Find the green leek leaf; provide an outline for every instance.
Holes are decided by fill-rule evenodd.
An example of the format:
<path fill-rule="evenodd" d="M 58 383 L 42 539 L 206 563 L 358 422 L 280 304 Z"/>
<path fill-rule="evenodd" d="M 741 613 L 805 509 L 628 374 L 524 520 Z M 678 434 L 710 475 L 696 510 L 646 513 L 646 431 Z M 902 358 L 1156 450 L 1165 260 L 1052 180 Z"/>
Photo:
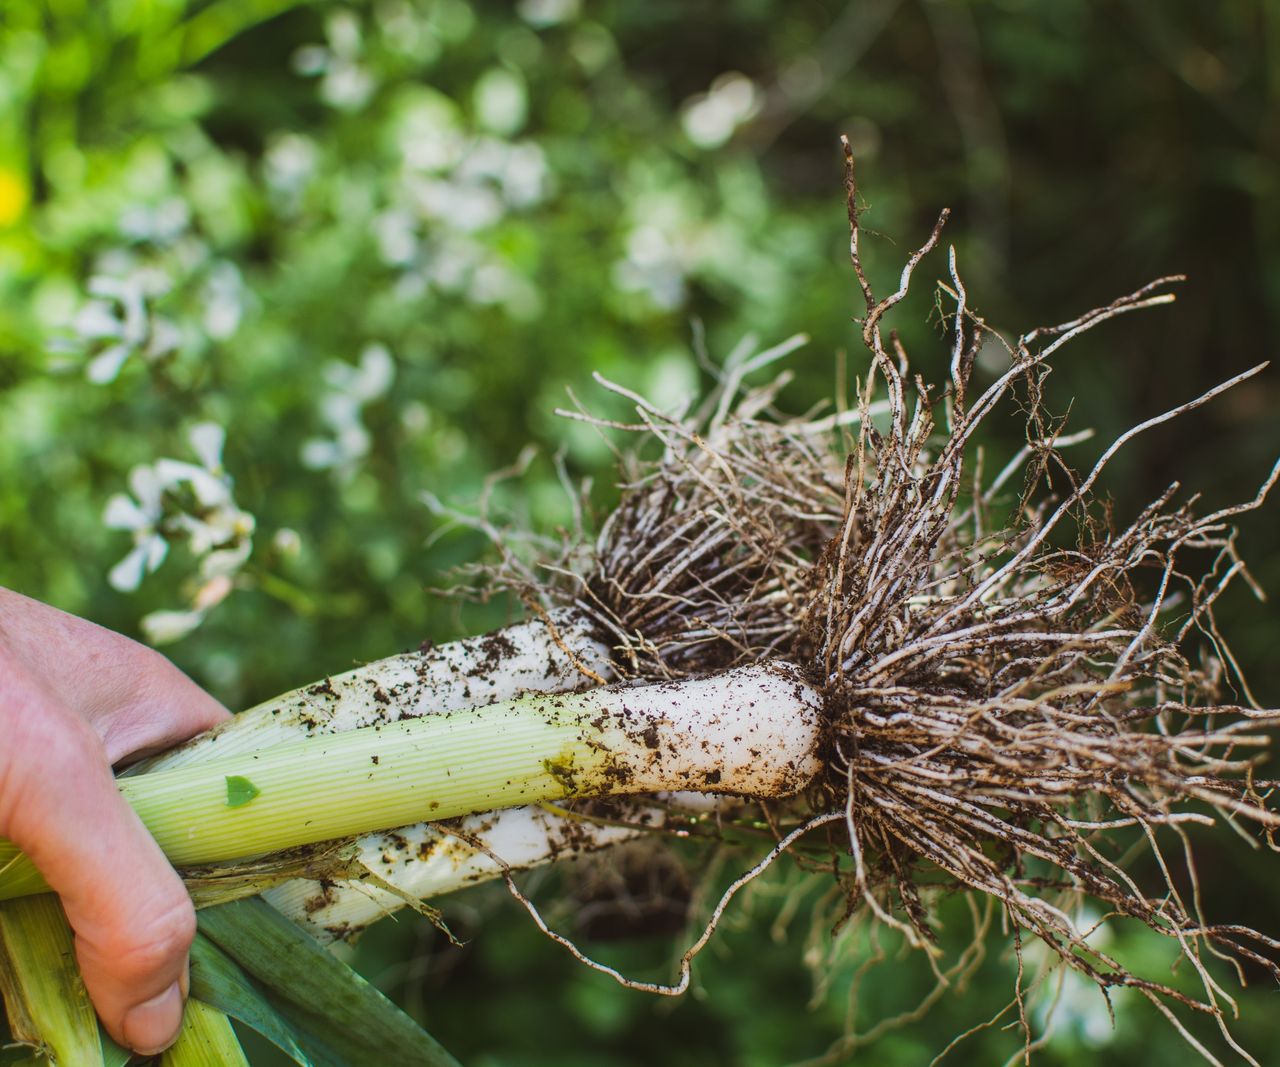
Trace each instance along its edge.
<path fill-rule="evenodd" d="M 71 932 L 58 899 L 49 893 L 5 902 L 0 908 L 0 983 L 11 1032 L 17 1041 L 32 1046 L 59 1064 L 96 1065 L 103 1062 L 98 1023 L 78 969 Z"/>
<path fill-rule="evenodd" d="M 250 1067 L 227 1015 L 197 999 L 189 999 L 185 1008 L 182 1027 L 178 1039 L 160 1058 L 160 1067 Z"/>
<path fill-rule="evenodd" d="M 129 1050 L 124 1048 L 116 1043 L 99 1024 L 99 1037 L 102 1049 L 102 1061 L 103 1067 L 125 1067 L 133 1058 L 133 1053 Z"/>
<path fill-rule="evenodd" d="M 403 1067 L 458 1067 L 457 1061 L 431 1036 L 375 988 L 260 898 L 251 898 L 207 908 L 197 913 L 201 933 L 215 944 L 266 991 L 277 1015 L 284 1018 L 316 1061 L 359 1067 L 369 1063 L 394 1063 Z"/>
<path fill-rule="evenodd" d="M 279 1015 L 265 994 L 241 969 L 238 965 L 202 934 L 197 934 L 190 953 L 191 997 L 196 999 L 236 1019 L 261 1035 L 292 1058 L 301 1067 L 320 1067 L 304 1051 L 292 1026 Z"/>

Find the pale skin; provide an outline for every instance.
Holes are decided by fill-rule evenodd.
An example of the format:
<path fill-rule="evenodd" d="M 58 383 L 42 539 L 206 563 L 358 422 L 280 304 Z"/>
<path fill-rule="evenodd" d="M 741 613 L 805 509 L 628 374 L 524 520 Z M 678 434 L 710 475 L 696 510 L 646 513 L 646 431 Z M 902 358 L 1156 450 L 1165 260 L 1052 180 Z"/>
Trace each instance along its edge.
<path fill-rule="evenodd" d="M 162 655 L 123 636 L 0 587 L 0 835 L 23 849 L 60 897 L 75 938 L 77 956 L 86 986 L 106 1029 L 118 1043 L 151 1055 L 169 1046 L 177 1036 L 188 986 L 188 952 L 195 933 L 195 913 L 180 879 L 115 786 L 111 768 L 171 746 L 228 718 L 228 712 Z"/>

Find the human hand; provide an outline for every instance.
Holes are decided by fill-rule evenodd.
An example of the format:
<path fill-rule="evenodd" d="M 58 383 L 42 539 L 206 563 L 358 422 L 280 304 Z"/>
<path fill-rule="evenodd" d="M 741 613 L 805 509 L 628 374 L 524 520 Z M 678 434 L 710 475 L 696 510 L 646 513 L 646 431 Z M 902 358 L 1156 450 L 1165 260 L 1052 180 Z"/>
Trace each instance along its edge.
<path fill-rule="evenodd" d="M 195 933 L 194 909 L 179 877 L 115 785 L 111 766 L 173 745 L 227 718 L 229 713 L 161 654 L 115 633 L 0 587 L 0 834 L 22 849 L 60 897 L 75 938 L 77 956 L 86 987 L 106 1029 L 116 1041 L 143 1054 L 159 1052 L 177 1037 L 188 984 L 187 954 Z"/>

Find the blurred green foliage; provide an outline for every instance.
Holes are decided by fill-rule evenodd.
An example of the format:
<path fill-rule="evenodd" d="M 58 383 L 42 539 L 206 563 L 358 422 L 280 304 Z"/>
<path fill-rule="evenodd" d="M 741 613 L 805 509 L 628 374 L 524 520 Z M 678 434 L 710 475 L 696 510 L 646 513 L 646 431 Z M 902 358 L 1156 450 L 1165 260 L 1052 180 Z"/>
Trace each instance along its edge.
<path fill-rule="evenodd" d="M 1050 383 L 1053 404 L 1106 438 L 1268 356 L 1280 328 L 1280 8 L 1263 0 L 1183 6 L 1077 0 L 851 0 L 847 3 L 388 0 L 346 4 L 269 0 L 11 0 L 0 9 L 0 582 L 127 632 L 182 638 L 167 651 L 229 705 L 240 706 L 365 659 L 502 622 L 509 605 L 458 609 L 426 591 L 484 548 L 422 505 L 423 491 L 462 507 L 530 442 L 597 482 L 600 507 L 610 500 L 608 448 L 593 434 L 553 417 L 568 388 L 605 412 L 592 370 L 665 401 L 706 384 L 691 345 L 693 319 L 704 323 L 713 355 L 754 331 L 766 342 L 809 331 L 787 399 L 797 409 L 832 391 L 838 351 L 858 359 L 836 136 L 848 132 L 861 164 L 873 276 L 883 291 L 943 204 L 957 209 L 950 232 L 976 306 L 1009 330 L 1066 318 L 1166 272 L 1191 274 L 1175 308 L 1110 324 L 1065 353 Z M 783 944 L 767 935 L 784 893 L 756 901 L 753 920 L 728 933 L 699 970 L 702 992 L 677 1005 L 626 992 L 572 964 L 495 891 L 475 890 L 448 906 L 467 948 L 441 948 L 418 922 L 384 923 L 357 951 L 356 961 L 470 1064 L 718 1063 L 766 1066 L 821 1053 L 840 1033 L 850 977 L 869 949 L 859 926 L 842 941 L 846 955 L 816 999 L 803 965 L 804 920 Z M 1280 447 L 1274 371 L 1174 427 L 1138 439 L 1111 471 L 1108 487 L 1122 515 L 1178 477 L 1214 505 L 1249 497 Z M 1190 1054 L 1146 1006 L 1118 997 L 1114 1034 L 1100 1000 L 1066 992 L 1064 1014 L 1040 1062 L 1181 1063 Z M 858 1054 L 877 1064 L 919 1065 L 1007 1003 L 1014 962 L 999 935 L 976 982 Z M 1274 861 L 1218 834 L 1203 841 L 1209 914 L 1274 928 Z M 1280 624 L 1239 589 L 1222 605 L 1225 624 L 1262 701 L 1280 702 L 1274 667 Z M 858 1026 L 913 1009 L 933 983 L 920 959 L 892 956 L 860 987 Z M 569 520 L 569 506 L 545 457 L 501 495 L 512 515 L 544 531 Z M 1263 587 L 1280 591 L 1280 540 L 1273 508 L 1245 522 L 1244 548 Z M 946 1062 L 992 1064 L 1019 1051 L 1006 1017 L 952 1051 Z M 940 344 L 925 293 L 897 323 L 925 369 L 938 366 Z M 1265 987 L 1244 997 L 1240 1030 L 1257 1056 L 1275 1064 Z M 668 941 L 600 946 L 601 953 L 655 974 L 670 961 Z M 1166 947 L 1120 934 L 1126 952 L 1159 968 Z M 946 942 L 966 923 L 958 904 L 947 909 Z"/>

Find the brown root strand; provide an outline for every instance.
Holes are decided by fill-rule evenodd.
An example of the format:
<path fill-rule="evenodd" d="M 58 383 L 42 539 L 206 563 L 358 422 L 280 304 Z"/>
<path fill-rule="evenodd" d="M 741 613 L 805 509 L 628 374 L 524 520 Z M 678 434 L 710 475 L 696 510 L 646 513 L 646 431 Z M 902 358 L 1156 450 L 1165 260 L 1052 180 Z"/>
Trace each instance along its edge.
<path fill-rule="evenodd" d="M 566 415 L 639 440 L 621 459 L 622 499 L 584 550 L 585 530 L 520 548 L 506 531 L 488 526 L 504 557 L 488 578 L 540 609 L 573 606 L 595 618 L 622 675 L 643 679 L 684 677 L 775 655 L 806 663 L 827 695 L 828 772 L 804 800 L 773 812 L 779 840 L 799 826 L 823 824 L 836 877 L 851 903 L 931 952 L 931 896 L 947 887 L 992 897 L 1015 929 L 1033 933 L 1058 959 L 1102 989 L 1134 987 L 1174 1020 L 1169 1004 L 1213 1016 L 1232 1049 L 1247 1059 L 1225 1028 L 1229 1001 L 1202 956 L 1221 953 L 1256 964 L 1280 980 L 1280 943 L 1241 926 L 1209 923 L 1182 895 L 1158 842 L 1212 816 L 1257 827 L 1267 839 L 1280 822 L 1253 770 L 1279 715 L 1256 707 L 1212 616 L 1216 599 L 1237 577 L 1251 582 L 1238 554 L 1233 518 L 1260 505 L 1280 474 L 1279 464 L 1253 501 L 1200 516 L 1176 484 L 1124 524 L 1095 496 L 1108 461 L 1132 437 L 1203 404 L 1262 368 L 1258 367 L 1126 432 L 1081 474 L 1062 451 L 1089 435 L 1068 435 L 1044 404 L 1049 359 L 1068 341 L 1118 316 L 1171 302 L 1174 277 L 1161 279 L 1070 321 L 1006 339 L 974 312 L 951 251 L 939 298 L 950 303 L 949 380 L 939 388 L 919 379 L 898 336 L 882 332 L 887 315 L 905 298 L 921 260 L 940 242 L 946 212 L 906 264 L 897 291 L 877 301 L 860 258 L 858 188 L 847 154 L 846 187 L 852 265 L 867 306 L 860 328 L 870 359 L 852 403 L 800 418 L 779 416 L 775 404 L 787 376 L 750 388 L 745 382 L 797 346 L 793 341 L 761 353 L 743 345 L 725 362 L 718 386 L 698 410 L 663 411 L 620 385 L 599 381 L 634 407 L 634 422 L 598 419 L 580 407 Z M 1112 917 L 1133 919 L 1175 942 L 1201 982 L 1199 997 L 1137 975 L 1088 940 L 1075 919 L 1085 902 Z M 1000 472 L 984 473 L 980 427 L 1014 407 L 1026 422 L 1026 445 Z M 1111 854 L 1123 834 L 1144 842 L 1160 878 L 1144 890 Z M 976 353 L 983 348 L 1006 352 L 1008 367 L 983 384 L 975 380 Z M 1022 985 L 1011 1007 L 1027 1026 Z M 1179 872 L 1195 882 L 1189 851 Z M 1175 1020 L 1193 1046 L 1212 1056 Z"/>

